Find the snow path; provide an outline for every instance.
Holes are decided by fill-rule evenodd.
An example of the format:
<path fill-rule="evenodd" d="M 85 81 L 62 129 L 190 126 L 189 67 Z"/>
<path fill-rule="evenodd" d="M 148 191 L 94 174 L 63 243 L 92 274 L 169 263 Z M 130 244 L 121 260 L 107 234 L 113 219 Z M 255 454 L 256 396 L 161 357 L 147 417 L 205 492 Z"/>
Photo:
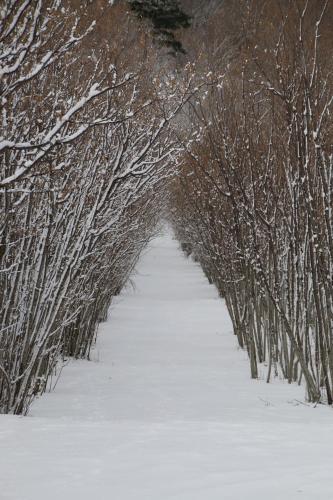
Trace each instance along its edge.
<path fill-rule="evenodd" d="M 226 308 L 213 287 L 209 285 L 197 265 L 184 257 L 170 236 L 166 234 L 154 241 L 139 263 L 134 290 L 129 287 L 112 305 L 109 321 L 101 326 L 93 362 L 75 361 L 65 368 L 55 391 L 44 396 L 35 403 L 27 418 L 0 416 L 0 500 L 228 500 L 257 499 L 261 495 L 273 500 L 329 500 L 333 497 L 332 448 L 333 416 L 331 409 L 323 407 L 313 408 L 297 402 L 304 399 L 303 389 L 280 382 L 268 385 L 263 381 L 254 381 L 249 379 L 249 365 L 244 352 L 238 351 Z"/>

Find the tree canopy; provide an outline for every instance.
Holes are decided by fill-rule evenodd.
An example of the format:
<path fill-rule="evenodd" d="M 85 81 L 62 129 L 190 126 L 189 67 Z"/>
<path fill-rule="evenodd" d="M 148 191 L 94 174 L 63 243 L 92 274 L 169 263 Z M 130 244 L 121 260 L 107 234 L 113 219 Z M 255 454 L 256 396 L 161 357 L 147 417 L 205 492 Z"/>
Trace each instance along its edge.
<path fill-rule="evenodd" d="M 175 31 L 181 28 L 188 28 L 191 24 L 191 19 L 189 15 L 184 12 L 179 3 L 178 0 L 129 0 L 131 8 L 140 18 L 147 19 L 152 23 L 154 32 L 161 44 L 171 47 L 172 53 L 185 52 L 181 43 L 176 37 L 174 31 Z"/>

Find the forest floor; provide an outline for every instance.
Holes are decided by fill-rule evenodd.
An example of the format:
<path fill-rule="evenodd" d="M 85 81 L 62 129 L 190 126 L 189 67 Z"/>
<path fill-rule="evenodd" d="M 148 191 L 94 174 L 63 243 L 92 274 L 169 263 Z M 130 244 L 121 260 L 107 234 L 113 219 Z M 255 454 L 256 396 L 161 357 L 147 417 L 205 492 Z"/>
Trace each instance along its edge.
<path fill-rule="evenodd" d="M 91 361 L 73 361 L 64 370 L 54 392 L 45 395 L 34 404 L 28 417 L 0 416 L 0 500 L 234 500 L 266 498 L 273 500 L 328 500 L 333 498 L 333 414 L 330 408 L 322 406 L 313 407 L 304 403 L 304 388 L 277 380 L 271 384 L 249 378 L 249 365 L 246 354 L 238 349 L 226 308 L 213 286 L 209 285 L 198 265 L 185 258 L 170 235 L 166 234 L 154 240 L 138 265 L 133 287 L 129 286 L 111 307 L 109 320 L 101 325 L 98 340 Z"/>

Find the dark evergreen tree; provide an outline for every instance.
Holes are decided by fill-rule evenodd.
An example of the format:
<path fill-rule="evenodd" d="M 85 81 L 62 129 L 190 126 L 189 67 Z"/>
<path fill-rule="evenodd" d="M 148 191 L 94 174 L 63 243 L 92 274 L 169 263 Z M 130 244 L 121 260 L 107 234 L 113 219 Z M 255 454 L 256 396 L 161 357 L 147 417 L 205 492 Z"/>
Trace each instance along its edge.
<path fill-rule="evenodd" d="M 191 19 L 182 9 L 178 0 L 129 0 L 130 8 L 142 19 L 147 19 L 152 23 L 155 34 L 162 44 L 168 46 L 172 49 L 172 53 L 185 52 L 180 41 L 176 39 L 174 32 L 175 31 L 180 28 L 189 28 Z"/>

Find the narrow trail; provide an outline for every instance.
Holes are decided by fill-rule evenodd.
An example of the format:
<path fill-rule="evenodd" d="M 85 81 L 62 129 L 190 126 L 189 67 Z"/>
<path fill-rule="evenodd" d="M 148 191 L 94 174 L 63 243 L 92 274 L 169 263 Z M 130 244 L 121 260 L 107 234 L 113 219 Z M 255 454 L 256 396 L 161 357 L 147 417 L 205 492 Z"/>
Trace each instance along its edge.
<path fill-rule="evenodd" d="M 129 286 L 111 307 L 109 321 L 101 325 L 97 345 L 91 362 L 73 361 L 65 368 L 55 391 L 42 397 L 36 402 L 27 418 L 0 416 L 0 500 L 198 500 L 253 500 L 264 494 L 272 500 L 288 499 L 327 500 L 333 497 L 332 448 L 333 415 L 331 409 L 304 405 L 304 389 L 279 381 L 268 385 L 262 380 L 250 381 L 247 355 L 238 349 L 226 308 L 213 286 L 209 285 L 198 265 L 183 256 L 173 238 L 167 234 L 156 239 L 142 257 L 134 277 L 134 287 Z"/>

